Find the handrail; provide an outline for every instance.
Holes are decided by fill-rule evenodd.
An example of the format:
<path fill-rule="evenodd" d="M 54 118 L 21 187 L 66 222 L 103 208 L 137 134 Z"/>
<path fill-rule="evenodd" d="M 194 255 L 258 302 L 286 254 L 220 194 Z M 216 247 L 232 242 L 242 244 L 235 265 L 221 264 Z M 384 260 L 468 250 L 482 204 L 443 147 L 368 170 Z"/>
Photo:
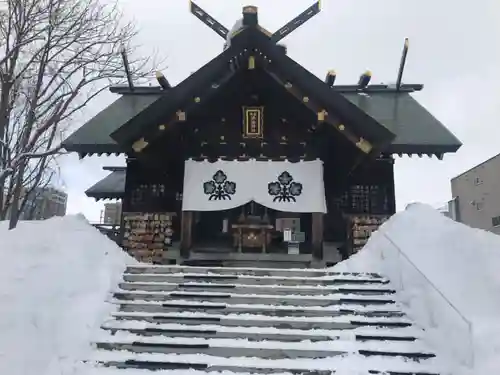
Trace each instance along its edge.
<path fill-rule="evenodd" d="M 429 284 L 452 308 L 460 317 L 466 324 L 468 328 L 469 335 L 471 348 L 471 366 L 473 366 L 475 359 L 474 349 L 473 342 L 473 323 L 463 315 L 463 314 L 444 294 L 415 264 L 399 246 L 384 232 L 380 230 L 380 232 L 394 247 L 410 264 Z"/>

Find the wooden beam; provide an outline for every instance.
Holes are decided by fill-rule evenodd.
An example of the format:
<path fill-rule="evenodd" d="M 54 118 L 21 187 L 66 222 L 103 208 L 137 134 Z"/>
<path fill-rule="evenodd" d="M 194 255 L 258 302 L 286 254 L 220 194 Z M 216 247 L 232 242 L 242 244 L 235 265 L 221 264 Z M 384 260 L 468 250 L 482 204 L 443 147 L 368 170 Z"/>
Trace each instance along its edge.
<path fill-rule="evenodd" d="M 181 239 L 180 250 L 182 258 L 189 258 L 190 250 L 192 246 L 192 235 L 193 215 L 193 211 L 182 211 L 181 226 Z"/>
<path fill-rule="evenodd" d="M 324 213 L 312 213 L 312 253 L 314 258 L 318 260 L 323 260 L 323 243 L 324 221 Z"/>

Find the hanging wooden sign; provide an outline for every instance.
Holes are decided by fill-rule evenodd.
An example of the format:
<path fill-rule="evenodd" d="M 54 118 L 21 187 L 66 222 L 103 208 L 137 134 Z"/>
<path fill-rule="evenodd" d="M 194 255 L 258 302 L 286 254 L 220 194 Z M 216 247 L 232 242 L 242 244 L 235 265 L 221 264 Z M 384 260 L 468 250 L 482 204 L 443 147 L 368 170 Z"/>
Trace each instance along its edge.
<path fill-rule="evenodd" d="M 243 107 L 243 138 L 263 138 L 263 117 L 264 107 Z"/>

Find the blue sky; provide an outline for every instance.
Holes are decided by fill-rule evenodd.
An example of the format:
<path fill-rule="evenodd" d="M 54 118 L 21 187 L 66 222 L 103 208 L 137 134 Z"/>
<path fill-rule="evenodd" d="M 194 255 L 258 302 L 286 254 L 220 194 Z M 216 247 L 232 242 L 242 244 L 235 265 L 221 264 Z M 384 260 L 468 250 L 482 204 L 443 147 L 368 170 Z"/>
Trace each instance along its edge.
<path fill-rule="evenodd" d="M 424 91 L 413 95 L 452 131 L 465 144 L 456 155 L 446 155 L 442 162 L 434 158 L 396 158 L 396 190 L 398 209 L 404 208 L 407 203 L 419 201 L 435 205 L 451 199 L 449 178 L 500 152 L 500 97 L 496 88 L 500 86 L 500 42 L 500 1 L 492 0 L 465 1 L 461 0 L 322 0 L 322 12 L 284 40 L 290 56 L 322 79 L 329 69 L 337 70 L 337 83 L 354 84 L 363 70 L 370 69 L 373 74 L 372 83 L 395 82 L 404 37 L 410 37 L 410 49 L 404 77 L 404 83 L 424 83 Z M 135 21 L 139 30 L 137 42 L 141 47 L 141 53 L 156 52 L 167 59 L 168 69 L 164 72 L 172 84 L 178 83 L 221 51 L 224 41 L 189 13 L 187 0 L 118 0 L 126 17 Z M 76 154 L 61 159 L 61 181 L 69 195 L 68 213 L 82 212 L 90 221 L 97 221 L 103 205 L 84 196 L 84 190 L 108 173 L 101 170 L 102 165 L 123 165 L 123 159 L 112 157 L 92 157 L 79 161 Z M 230 29 L 236 21 L 244 5 L 255 5 L 259 7 L 259 22 L 270 31 L 274 31 L 312 4 L 314 0 L 255 0 L 251 2 L 236 0 L 197 0 L 198 4 Z M 117 98 L 106 92 L 85 109 L 71 126 L 75 129 Z"/>

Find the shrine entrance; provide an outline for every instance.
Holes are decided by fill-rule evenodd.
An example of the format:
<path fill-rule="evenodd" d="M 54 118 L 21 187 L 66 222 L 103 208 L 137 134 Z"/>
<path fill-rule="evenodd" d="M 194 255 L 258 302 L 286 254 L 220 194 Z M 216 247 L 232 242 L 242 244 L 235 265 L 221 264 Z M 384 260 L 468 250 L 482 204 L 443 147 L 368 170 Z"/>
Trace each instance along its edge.
<path fill-rule="evenodd" d="M 255 253 L 292 253 L 313 254 L 313 247 L 322 247 L 322 218 L 326 208 L 323 180 L 323 166 L 320 160 L 293 163 L 285 161 L 220 161 L 214 162 L 189 160 L 185 165 L 183 198 L 184 236 L 183 250 L 189 249 L 218 252 Z M 295 242 L 300 245 L 291 250 L 289 246 L 290 242 Z"/>
<path fill-rule="evenodd" d="M 300 253 L 311 254 L 311 237 L 312 227 L 311 214 L 303 213 L 283 212 L 271 209 L 253 201 L 236 208 L 222 211 L 199 211 L 193 213 L 193 236 L 192 245 L 193 249 L 209 252 L 266 253 L 277 253 L 284 254 L 288 253 L 288 243 L 284 241 L 284 233 L 285 229 L 291 230 L 297 238 L 300 237 Z"/>

